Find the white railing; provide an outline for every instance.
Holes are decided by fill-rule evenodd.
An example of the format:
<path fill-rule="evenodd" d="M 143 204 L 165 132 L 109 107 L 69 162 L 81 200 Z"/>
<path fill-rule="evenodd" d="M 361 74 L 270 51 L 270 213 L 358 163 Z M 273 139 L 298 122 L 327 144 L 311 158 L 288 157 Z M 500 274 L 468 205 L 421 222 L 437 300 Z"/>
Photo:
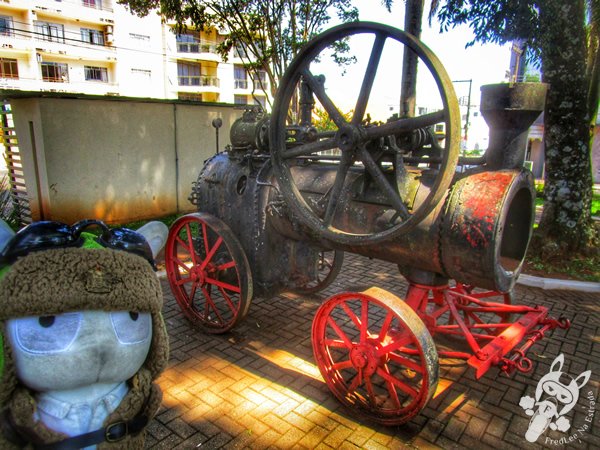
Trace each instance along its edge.
<path fill-rule="evenodd" d="M 187 86 L 216 87 L 220 87 L 220 81 L 218 77 L 212 76 L 178 76 L 178 82 L 179 86 Z"/>

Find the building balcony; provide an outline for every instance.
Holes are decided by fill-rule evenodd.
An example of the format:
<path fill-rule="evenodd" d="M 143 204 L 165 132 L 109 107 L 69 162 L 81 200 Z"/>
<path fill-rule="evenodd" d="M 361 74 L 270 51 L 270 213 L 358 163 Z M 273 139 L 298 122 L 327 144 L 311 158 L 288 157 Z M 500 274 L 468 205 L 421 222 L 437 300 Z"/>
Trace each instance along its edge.
<path fill-rule="evenodd" d="M 27 37 L 12 32 L 10 33 L 4 33 L 0 34 L 1 43 L 0 46 L 0 51 L 4 54 L 28 54 L 34 47 L 31 37 L 27 36 Z"/>
<path fill-rule="evenodd" d="M 92 0 L 72 0 L 64 2 L 58 1 L 47 1 L 42 4 L 32 6 L 28 5 L 32 10 L 32 14 L 40 19 L 49 18 L 74 19 L 89 23 L 112 24 L 114 21 L 114 13 L 112 7 L 112 2 L 109 0 L 96 1 Z M 10 2 L 19 0 L 9 0 Z"/>
<path fill-rule="evenodd" d="M 39 80 L 32 79 L 14 78 L 10 78 L 0 77 L 0 89 L 13 90 L 35 91 L 39 90 Z"/>
<path fill-rule="evenodd" d="M 253 84 L 255 91 L 262 91 L 269 92 L 269 82 L 265 80 L 261 81 L 257 80 L 253 80 Z"/>
<path fill-rule="evenodd" d="M 219 78 L 214 76 L 179 76 L 177 86 L 174 90 L 183 93 L 195 93 L 220 94 L 221 91 Z"/>
<path fill-rule="evenodd" d="M 80 0 L 82 6 L 93 9 L 104 11 L 113 12 L 112 6 L 112 2 L 109 0 Z"/>
<path fill-rule="evenodd" d="M 57 42 L 42 40 L 35 40 L 31 42 L 31 49 L 35 49 L 36 53 L 39 54 L 42 60 L 46 57 L 53 59 L 58 58 L 64 60 L 72 60 L 70 59 L 103 62 L 116 60 L 116 49 L 113 47 L 84 43 L 80 43 L 77 47 Z"/>
<path fill-rule="evenodd" d="M 220 87 L 220 81 L 218 77 L 212 76 L 178 76 L 178 86 L 191 86 L 214 87 Z"/>
<path fill-rule="evenodd" d="M 177 42 L 177 53 L 190 53 L 195 54 L 206 53 L 210 53 L 217 54 L 217 48 L 216 44 L 213 44 L 201 42 Z"/>
<path fill-rule="evenodd" d="M 177 42 L 177 59 L 180 60 L 195 61 L 204 60 L 202 61 L 220 62 L 222 57 L 217 53 L 215 44 L 207 44 L 184 42 Z"/>
<path fill-rule="evenodd" d="M 234 82 L 234 89 L 247 90 L 249 85 L 248 80 L 244 79 L 235 79 Z"/>
<path fill-rule="evenodd" d="M 6 78 L 0 77 L 0 89 L 31 91 L 54 92 L 59 92 L 80 93 L 94 95 L 114 95 L 118 93 L 120 86 L 116 83 L 106 83 L 90 81 L 68 81 L 64 80 L 48 81 L 44 81 L 37 79 L 13 78 Z"/>

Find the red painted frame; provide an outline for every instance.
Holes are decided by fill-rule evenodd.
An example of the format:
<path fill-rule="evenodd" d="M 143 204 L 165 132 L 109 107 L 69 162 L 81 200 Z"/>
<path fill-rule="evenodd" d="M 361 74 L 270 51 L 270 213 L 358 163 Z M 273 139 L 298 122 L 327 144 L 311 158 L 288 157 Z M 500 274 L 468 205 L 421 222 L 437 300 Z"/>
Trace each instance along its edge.
<path fill-rule="evenodd" d="M 532 361 L 524 355 L 534 343 L 543 338 L 546 332 L 558 327 L 565 329 L 570 327 L 570 321 L 563 318 L 555 319 L 548 316 L 548 308 L 541 306 L 534 307 L 510 304 L 510 295 L 492 291 L 474 291 L 473 287 L 458 283 L 454 286 L 447 285 L 433 286 L 410 284 L 405 302 L 420 316 L 433 338 L 440 335 L 463 337 L 471 351 L 466 352 L 438 349 L 438 353 L 441 358 L 457 358 L 467 360 L 468 364 L 475 369 L 476 378 L 480 378 L 493 366 L 499 366 L 504 373 L 510 374 L 517 370 L 528 373 L 532 367 Z M 488 323 L 479 316 L 481 314 L 497 316 L 498 322 Z M 497 296 L 504 297 L 504 303 L 485 300 Z M 519 315 L 518 319 L 511 322 L 510 315 Z M 516 348 L 523 341 L 522 346 Z"/>

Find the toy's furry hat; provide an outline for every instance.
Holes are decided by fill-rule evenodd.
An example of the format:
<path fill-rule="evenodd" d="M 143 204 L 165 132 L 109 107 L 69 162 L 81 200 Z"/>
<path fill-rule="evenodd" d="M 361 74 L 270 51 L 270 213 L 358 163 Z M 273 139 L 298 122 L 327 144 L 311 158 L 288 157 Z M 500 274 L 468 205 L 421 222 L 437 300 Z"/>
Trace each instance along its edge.
<path fill-rule="evenodd" d="M 129 392 L 115 411 L 107 418 L 105 425 L 121 421 L 127 421 L 140 414 L 152 418 L 160 406 L 162 394 L 153 382 L 166 366 L 168 359 L 168 338 L 161 314 L 162 296 L 160 285 L 151 264 L 136 254 L 95 245 L 91 236 L 85 236 L 85 241 L 82 248 L 57 248 L 31 252 L 18 258 L 13 264 L 0 270 L 0 324 L 2 336 L 6 336 L 5 321 L 10 318 L 30 316 L 55 315 L 73 311 L 91 310 L 151 312 L 153 329 L 150 350 L 142 368 L 129 381 Z M 35 403 L 31 392 L 18 381 L 9 345 L 4 338 L 2 345 L 4 358 L 0 382 L 0 409 L 7 409 L 17 429 L 30 435 L 41 443 L 50 443 L 62 440 L 66 436 L 48 429 L 40 422 L 33 422 Z M 115 444 L 101 443 L 98 448 L 143 448 L 143 433 L 136 436 L 129 436 Z M 10 446 L 0 434 L 0 448 L 6 448 Z"/>

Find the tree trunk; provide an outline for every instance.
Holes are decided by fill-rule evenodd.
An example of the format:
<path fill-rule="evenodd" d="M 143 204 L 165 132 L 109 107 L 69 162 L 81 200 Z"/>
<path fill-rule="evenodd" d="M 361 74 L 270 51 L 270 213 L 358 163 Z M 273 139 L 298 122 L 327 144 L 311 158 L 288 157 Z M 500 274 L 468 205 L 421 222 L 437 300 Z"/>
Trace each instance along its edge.
<path fill-rule="evenodd" d="M 586 42 L 584 8 L 584 0 L 547 0 L 540 3 L 540 25 L 547 30 L 547 36 L 542 44 L 543 80 L 550 84 L 544 119 L 545 133 L 545 181 L 543 214 L 534 241 L 533 251 L 546 258 L 564 256 L 569 257 L 575 252 L 587 253 L 594 248 L 594 240 L 597 236 L 590 212 L 592 189 L 590 150 L 591 134 L 587 101 L 589 80 L 586 76 Z"/>
<path fill-rule="evenodd" d="M 401 89 L 400 110 L 400 117 L 415 117 L 416 92 L 418 56 L 406 47 L 403 57 L 403 63 Z M 406 0 L 404 30 L 409 33 L 420 39 L 422 26 L 422 22 L 424 7 L 424 0 Z"/>

